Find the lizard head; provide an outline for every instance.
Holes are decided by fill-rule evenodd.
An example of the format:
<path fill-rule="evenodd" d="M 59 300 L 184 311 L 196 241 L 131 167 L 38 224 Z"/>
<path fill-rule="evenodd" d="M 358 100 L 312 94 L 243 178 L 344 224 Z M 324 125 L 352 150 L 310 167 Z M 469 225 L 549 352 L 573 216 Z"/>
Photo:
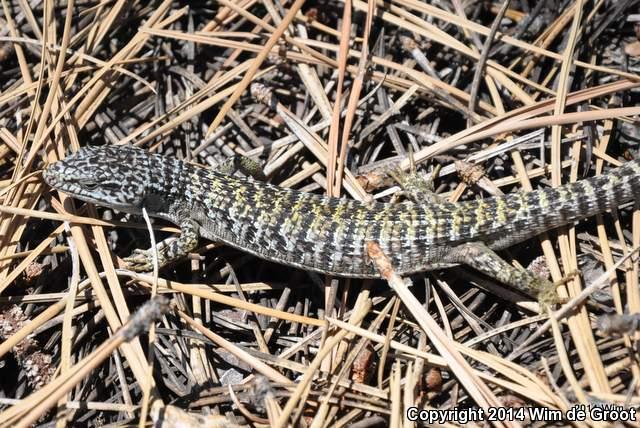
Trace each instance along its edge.
<path fill-rule="evenodd" d="M 86 147 L 58 162 L 51 164 L 43 172 L 44 181 L 55 189 L 81 200 L 116 209 L 123 212 L 139 213 L 152 190 L 154 181 L 150 174 L 150 164 L 157 155 L 151 155 L 141 149 L 129 146 L 102 146 L 100 147 Z"/>

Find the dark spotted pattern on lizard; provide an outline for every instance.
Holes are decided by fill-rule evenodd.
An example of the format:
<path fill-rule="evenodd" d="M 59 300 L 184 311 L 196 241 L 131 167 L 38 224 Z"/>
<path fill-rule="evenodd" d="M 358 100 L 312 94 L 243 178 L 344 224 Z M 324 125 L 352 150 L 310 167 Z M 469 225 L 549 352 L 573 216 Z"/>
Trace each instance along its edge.
<path fill-rule="evenodd" d="M 366 203 L 342 198 L 330 198 L 222 174 L 213 170 L 127 146 L 107 146 L 83 149 L 46 169 L 42 175 L 49 185 L 76 198 L 126 212 L 139 213 L 144 205 L 151 216 L 162 218 L 181 226 L 185 237 L 162 261 L 172 259 L 193 248 L 199 236 L 221 242 L 274 262 L 338 276 L 369 278 L 380 276 L 365 252 L 366 241 L 377 241 L 400 275 L 466 263 L 530 294 L 537 294 L 536 287 L 549 282 L 538 281 L 525 271 L 513 268 L 504 261 L 496 260 L 492 250 L 500 250 L 549 230 L 610 209 L 640 196 L 640 161 L 632 161 L 606 174 L 559 187 L 455 203 L 437 202 Z M 139 252 L 138 258 L 144 265 L 137 270 L 149 270 L 148 253 Z M 489 257 L 481 256 L 484 248 L 488 250 Z"/>

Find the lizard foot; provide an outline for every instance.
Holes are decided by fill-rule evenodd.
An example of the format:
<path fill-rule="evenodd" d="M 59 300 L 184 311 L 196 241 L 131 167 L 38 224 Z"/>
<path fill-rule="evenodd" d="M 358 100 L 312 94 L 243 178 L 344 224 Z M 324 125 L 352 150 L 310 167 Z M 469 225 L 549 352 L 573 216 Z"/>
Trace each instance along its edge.
<path fill-rule="evenodd" d="M 158 243 L 155 249 L 151 248 L 146 250 L 140 249 L 134 250 L 132 254 L 123 260 L 128 264 L 129 269 L 136 272 L 148 272 L 153 270 L 153 262 L 154 252 L 157 251 L 158 263 L 160 268 L 170 262 L 177 260 L 186 255 L 197 247 L 199 225 L 194 221 L 185 216 L 184 220 L 180 222 L 181 230 L 181 234 L 177 237 L 170 237 Z"/>
<path fill-rule="evenodd" d="M 547 306 L 553 306 L 557 304 L 562 303 L 562 299 L 560 297 L 557 293 L 555 284 L 548 280 L 539 276 L 531 275 L 530 283 L 529 285 L 530 289 L 537 291 L 537 298 L 538 302 L 543 309 Z"/>
<path fill-rule="evenodd" d="M 149 249 L 135 249 L 131 255 L 123 259 L 127 263 L 127 267 L 134 272 L 149 272 L 153 270 L 153 248 Z M 158 264 L 161 268 L 166 262 L 163 252 L 159 250 L 158 253 Z"/>

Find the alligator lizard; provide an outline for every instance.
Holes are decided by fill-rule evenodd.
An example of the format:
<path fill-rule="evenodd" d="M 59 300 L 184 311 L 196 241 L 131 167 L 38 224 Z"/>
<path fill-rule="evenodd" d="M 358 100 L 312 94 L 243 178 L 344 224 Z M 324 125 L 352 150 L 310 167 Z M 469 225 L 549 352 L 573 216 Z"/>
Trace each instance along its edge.
<path fill-rule="evenodd" d="M 167 220 L 180 226 L 181 236 L 159 252 L 161 265 L 194 249 L 200 236 L 224 243 L 262 258 L 282 264 L 338 276 L 368 278 L 379 277 L 378 273 L 366 254 L 366 241 L 377 241 L 400 275 L 461 264 L 466 264 L 530 295 L 552 300 L 550 283 L 504 261 L 495 252 L 554 228 L 613 208 L 620 204 L 640 197 L 640 161 L 630 161 L 609 173 L 559 187 L 455 203 L 430 201 L 426 202 L 370 203 L 306 193 L 244 178 L 237 178 L 213 170 L 127 146 L 104 146 L 83 149 L 61 161 L 50 165 L 43 173 L 44 180 L 54 188 L 76 198 L 125 212 L 139 214 L 144 206 L 151 216 Z M 133 270 L 148 271 L 151 267 L 151 250 L 137 250 L 128 260 Z"/>

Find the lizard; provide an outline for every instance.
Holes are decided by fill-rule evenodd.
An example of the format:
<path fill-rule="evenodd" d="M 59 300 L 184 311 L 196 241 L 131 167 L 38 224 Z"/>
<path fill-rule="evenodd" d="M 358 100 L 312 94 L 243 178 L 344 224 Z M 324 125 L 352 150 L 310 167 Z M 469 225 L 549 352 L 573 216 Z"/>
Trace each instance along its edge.
<path fill-rule="evenodd" d="M 232 176 L 206 167 L 148 152 L 132 146 L 99 146 L 84 148 L 43 170 L 43 179 L 51 187 L 78 199 L 128 213 L 140 214 L 144 206 L 150 216 L 167 220 L 181 227 L 181 236 L 165 246 L 157 246 L 160 266 L 179 258 L 196 248 L 200 237 L 220 242 L 273 262 L 340 277 L 379 278 L 379 273 L 365 252 L 366 243 L 375 240 L 389 257 L 398 274 L 404 275 L 465 264 L 545 303 L 558 302 L 552 282 L 505 262 L 496 252 L 550 230 L 614 208 L 623 203 L 640 198 L 640 160 L 629 161 L 607 173 L 560 186 L 454 203 L 440 200 L 389 202 L 367 202 L 308 193 L 246 178 Z M 149 271 L 152 267 L 152 250 L 137 249 L 126 260 L 133 271 Z"/>

